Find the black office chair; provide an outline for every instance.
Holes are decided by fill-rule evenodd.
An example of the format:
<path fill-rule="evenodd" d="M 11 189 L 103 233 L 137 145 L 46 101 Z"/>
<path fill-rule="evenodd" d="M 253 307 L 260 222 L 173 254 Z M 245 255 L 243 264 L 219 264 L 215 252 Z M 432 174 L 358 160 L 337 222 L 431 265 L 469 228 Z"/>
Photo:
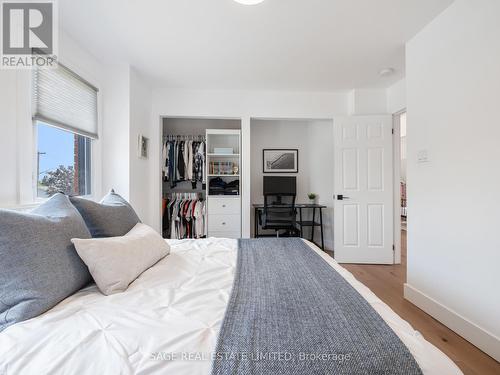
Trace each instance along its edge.
<path fill-rule="evenodd" d="M 285 231 L 285 235 L 290 236 L 298 236 L 298 230 L 296 226 L 296 211 L 295 204 L 296 194 L 264 194 L 264 208 L 259 219 L 262 229 L 267 230 L 276 230 L 276 236 L 279 237 L 281 229 Z"/>

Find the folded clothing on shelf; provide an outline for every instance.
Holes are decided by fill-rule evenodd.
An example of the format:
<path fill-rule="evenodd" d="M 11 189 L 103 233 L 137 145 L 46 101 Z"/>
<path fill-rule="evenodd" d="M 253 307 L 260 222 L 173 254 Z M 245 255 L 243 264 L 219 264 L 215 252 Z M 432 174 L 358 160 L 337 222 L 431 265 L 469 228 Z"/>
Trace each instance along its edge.
<path fill-rule="evenodd" d="M 239 195 L 239 181 L 238 179 L 228 182 L 224 181 L 222 178 L 218 177 L 210 180 L 209 183 L 209 195 Z"/>
<path fill-rule="evenodd" d="M 232 181 L 227 183 L 224 190 L 226 195 L 238 195 L 239 193 L 239 180 L 234 180 Z"/>

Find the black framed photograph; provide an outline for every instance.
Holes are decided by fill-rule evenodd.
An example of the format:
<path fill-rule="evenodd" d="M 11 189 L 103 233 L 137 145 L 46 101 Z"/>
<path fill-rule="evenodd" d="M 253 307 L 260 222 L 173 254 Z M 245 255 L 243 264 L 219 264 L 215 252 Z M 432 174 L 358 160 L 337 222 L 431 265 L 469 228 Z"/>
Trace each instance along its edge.
<path fill-rule="evenodd" d="M 298 173 L 298 149 L 263 149 L 263 173 Z"/>

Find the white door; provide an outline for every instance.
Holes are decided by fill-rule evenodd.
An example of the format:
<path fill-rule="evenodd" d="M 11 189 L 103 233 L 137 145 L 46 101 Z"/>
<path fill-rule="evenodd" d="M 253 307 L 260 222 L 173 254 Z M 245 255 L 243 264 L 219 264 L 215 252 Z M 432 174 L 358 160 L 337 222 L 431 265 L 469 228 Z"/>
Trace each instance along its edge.
<path fill-rule="evenodd" d="M 335 119 L 335 186 L 334 225 L 335 259 L 341 263 L 360 263 L 393 264 L 393 164 L 392 121 L 391 116 L 355 116 Z"/>

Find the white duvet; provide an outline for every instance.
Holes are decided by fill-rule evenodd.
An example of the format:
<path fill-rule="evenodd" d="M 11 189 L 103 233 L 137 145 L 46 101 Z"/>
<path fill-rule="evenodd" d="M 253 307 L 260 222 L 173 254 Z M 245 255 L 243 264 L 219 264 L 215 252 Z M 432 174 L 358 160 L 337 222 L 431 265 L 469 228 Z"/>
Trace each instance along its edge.
<path fill-rule="evenodd" d="M 102 295 L 94 285 L 85 288 L 40 316 L 12 326 L 0 333 L 0 375 L 37 374 L 142 374 L 209 375 L 211 368 L 211 354 L 215 347 L 218 333 L 229 297 L 234 277 L 237 254 L 237 241 L 224 239 L 170 241 L 172 253 L 141 275 L 124 293 L 108 296 Z M 408 347 L 425 374 L 462 374 L 452 361 L 425 339 L 347 271 L 313 245 L 308 244 L 347 280 L 369 302 Z M 272 248 L 268 259 L 272 262 Z"/>

